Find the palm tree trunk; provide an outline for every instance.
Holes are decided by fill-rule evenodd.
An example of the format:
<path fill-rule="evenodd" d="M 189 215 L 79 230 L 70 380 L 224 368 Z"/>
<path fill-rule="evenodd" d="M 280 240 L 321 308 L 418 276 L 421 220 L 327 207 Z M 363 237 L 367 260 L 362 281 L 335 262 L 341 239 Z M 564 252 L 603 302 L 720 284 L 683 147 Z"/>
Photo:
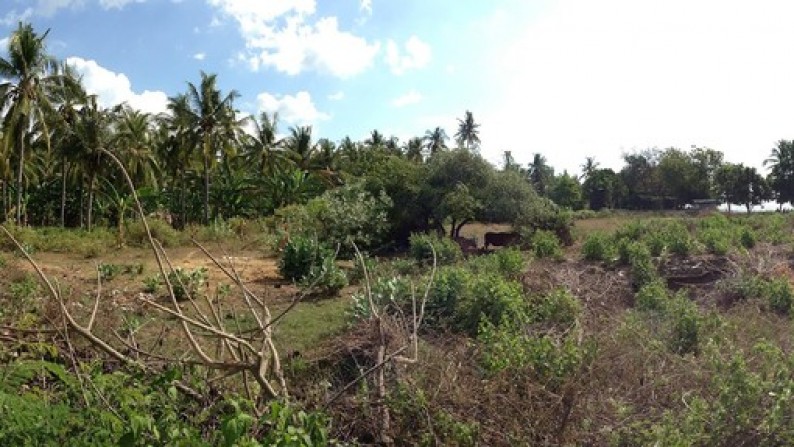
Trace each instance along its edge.
<path fill-rule="evenodd" d="M 92 173 L 89 180 L 89 186 L 88 197 L 87 220 L 87 230 L 90 232 L 92 229 L 92 222 L 94 191 L 94 185 L 95 175 Z"/>
<path fill-rule="evenodd" d="M 204 157 L 204 224 L 207 225 L 209 224 L 209 215 L 210 217 L 209 208 L 210 187 L 209 170 L 209 156 L 205 152 Z"/>
<path fill-rule="evenodd" d="M 60 224 L 62 228 L 65 227 L 65 221 L 66 199 L 66 190 L 67 162 L 65 156 L 62 161 L 62 179 L 60 217 Z"/>
<path fill-rule="evenodd" d="M 19 157 L 16 187 L 17 187 L 16 196 L 16 225 L 22 225 L 22 191 L 24 167 L 25 150 L 22 132 L 22 129 L 18 129 L 17 141 L 19 153 Z"/>

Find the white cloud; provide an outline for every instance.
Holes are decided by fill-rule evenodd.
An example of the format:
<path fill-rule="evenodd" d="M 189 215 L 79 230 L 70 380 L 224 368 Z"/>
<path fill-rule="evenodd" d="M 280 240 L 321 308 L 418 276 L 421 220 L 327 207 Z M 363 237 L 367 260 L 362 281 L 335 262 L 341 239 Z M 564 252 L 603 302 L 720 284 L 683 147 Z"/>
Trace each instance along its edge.
<path fill-rule="evenodd" d="M 70 57 L 65 60 L 82 76 L 83 83 L 90 94 L 97 94 L 101 106 L 110 107 L 125 102 L 135 109 L 154 114 L 166 111 L 168 96 L 162 91 L 152 91 L 146 90 L 140 93 L 135 93 L 132 89 L 131 83 L 128 77 L 122 73 L 116 73 L 101 66 L 94 60 L 88 60 L 77 57 Z"/>
<path fill-rule="evenodd" d="M 246 44 L 244 56 L 251 69 L 272 68 L 290 75 L 296 75 L 308 70 L 314 70 L 345 78 L 358 74 L 370 67 L 380 47 L 378 43 L 370 43 L 365 39 L 339 29 L 337 17 L 323 17 L 313 22 L 308 19 L 315 14 L 315 0 L 287 0 L 262 2 L 251 0 L 208 0 L 209 4 L 218 8 L 225 14 L 236 20 Z"/>
<path fill-rule="evenodd" d="M 257 97 L 257 104 L 260 111 L 266 111 L 270 113 L 277 112 L 280 119 L 289 124 L 294 125 L 310 125 L 322 120 L 328 120 L 330 116 L 322 112 L 318 111 L 308 92 L 301 91 L 294 95 L 282 95 L 276 96 L 266 92 L 260 93 Z"/>
<path fill-rule="evenodd" d="M 100 6 L 105 9 L 123 9 L 127 4 L 132 3 L 142 3 L 147 0 L 99 0 Z"/>
<path fill-rule="evenodd" d="M 334 101 L 338 101 L 344 99 L 345 95 L 343 91 L 339 91 L 332 94 L 328 95 L 327 99 Z"/>
<path fill-rule="evenodd" d="M 206 57 L 206 53 L 202 52 L 197 52 L 199 53 L 194 54 L 193 57 L 196 60 L 201 61 L 205 60 Z"/>
<path fill-rule="evenodd" d="M 419 103 L 424 98 L 418 91 L 412 90 L 400 96 L 391 101 L 392 106 L 397 107 L 402 107 Z"/>
<path fill-rule="evenodd" d="M 35 3 L 31 6 L 28 6 L 22 10 L 12 9 L 5 14 L 0 20 L 0 24 L 8 26 L 16 25 L 20 21 L 25 22 L 29 21 L 34 15 L 48 18 L 54 16 L 60 9 L 74 9 L 86 6 L 87 0 L 26 0 L 28 4 Z M 98 5 L 104 9 L 121 9 L 129 3 L 142 3 L 147 0 L 98 0 Z M 10 0 L 5 1 L 10 3 Z"/>
<path fill-rule="evenodd" d="M 521 31 L 518 38 L 489 53 L 491 64 L 485 77 L 492 81 L 481 112 L 472 109 L 482 125 L 481 139 L 490 159 L 498 158 L 502 150 L 511 150 L 526 163 L 534 152 L 544 153 L 553 165 L 575 171 L 587 155 L 594 155 L 606 167 L 621 167 L 620 152 L 651 147 L 689 147 L 693 144 L 725 151 L 727 160 L 759 166 L 778 138 L 794 139 L 794 111 L 787 105 L 794 101 L 794 59 L 781 56 L 794 51 L 794 29 L 787 22 L 794 14 L 794 3 L 785 0 L 751 3 L 728 0 L 641 2 L 630 0 L 565 0 L 554 4 L 538 20 L 509 23 Z M 522 129 L 520 143 L 515 142 L 515 129 Z"/>
<path fill-rule="evenodd" d="M 432 51 L 430 46 L 415 36 L 411 36 L 405 44 L 405 53 L 403 54 L 398 44 L 392 40 L 387 41 L 385 60 L 394 74 L 400 75 L 410 70 L 423 68 L 429 63 L 432 57 Z"/>
<path fill-rule="evenodd" d="M 372 0 L 361 0 L 360 3 L 360 8 L 359 6 L 360 11 L 368 16 L 372 14 Z"/>

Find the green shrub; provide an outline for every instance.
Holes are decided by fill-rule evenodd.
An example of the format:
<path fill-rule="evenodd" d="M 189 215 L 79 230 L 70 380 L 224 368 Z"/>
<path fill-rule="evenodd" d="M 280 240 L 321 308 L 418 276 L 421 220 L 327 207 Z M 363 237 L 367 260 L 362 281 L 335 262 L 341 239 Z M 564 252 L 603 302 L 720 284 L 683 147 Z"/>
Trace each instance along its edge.
<path fill-rule="evenodd" d="M 452 264 L 462 259 L 462 252 L 459 246 L 454 240 L 444 237 L 440 237 L 434 234 L 413 233 L 410 237 L 410 255 L 419 262 L 432 263 L 433 259 L 433 249 L 435 250 L 436 258 L 438 265 L 447 265 Z"/>
<path fill-rule="evenodd" d="M 516 247 L 506 247 L 485 255 L 468 258 L 465 265 L 473 272 L 480 274 L 494 274 L 508 278 L 515 279 L 519 278 L 525 271 L 526 261 L 521 251 Z"/>
<path fill-rule="evenodd" d="M 309 276 L 313 267 L 321 265 L 326 258 L 333 257 L 333 252 L 328 248 L 319 243 L 316 239 L 304 236 L 294 236 L 289 241 L 284 248 L 279 265 L 279 269 L 282 276 L 286 279 L 293 281 L 300 281 Z"/>
<path fill-rule="evenodd" d="M 426 323 L 428 327 L 441 327 L 452 323 L 458 311 L 459 302 L 466 301 L 474 276 L 470 271 L 462 267 L 448 266 L 439 269 L 430 290 L 426 306 Z"/>
<path fill-rule="evenodd" d="M 319 197 L 312 199 L 306 206 L 310 216 L 319 224 L 318 234 L 327 245 L 334 247 L 340 246 L 340 253 L 346 255 L 353 255 L 353 250 L 351 244 L 354 243 L 362 250 L 377 248 L 385 244 L 384 236 L 389 232 L 388 212 L 392 206 L 392 200 L 384 193 L 374 196 L 367 191 L 362 183 L 355 183 L 328 190 Z"/>
<path fill-rule="evenodd" d="M 747 227 L 743 227 L 740 233 L 739 240 L 741 244 L 744 248 L 750 249 L 754 248 L 757 242 L 757 238 L 756 234 L 752 229 Z"/>
<path fill-rule="evenodd" d="M 373 280 L 370 287 L 372 302 L 378 309 L 382 309 L 388 312 L 397 312 L 410 302 L 411 294 L 411 287 L 409 282 L 405 279 L 401 277 L 391 277 L 389 278 L 378 278 Z M 362 290 L 352 295 L 352 299 L 351 316 L 355 319 L 368 319 L 373 315 L 369 297 L 366 294 L 366 290 Z"/>
<path fill-rule="evenodd" d="M 206 268 L 201 267 L 191 270 L 177 268 L 168 274 L 168 279 L 171 284 L 174 296 L 178 301 L 189 299 L 196 299 L 203 290 L 208 280 L 208 272 Z"/>
<path fill-rule="evenodd" d="M 791 287 L 787 279 L 783 278 L 778 278 L 770 280 L 766 285 L 765 292 L 770 308 L 775 312 L 782 315 L 787 315 L 791 314 L 792 304 L 794 301 L 794 295 Z"/>
<path fill-rule="evenodd" d="M 525 306 L 521 284 L 495 275 L 474 275 L 466 294 L 458 298 L 455 315 L 455 327 L 459 330 L 475 336 L 482 320 L 487 320 L 496 325 L 506 319 L 512 320 L 525 317 Z"/>
<path fill-rule="evenodd" d="M 700 239 L 706 247 L 709 252 L 716 255 L 725 255 L 729 251 L 731 243 L 730 234 L 725 229 L 710 228 L 700 231 Z"/>
<path fill-rule="evenodd" d="M 144 293 L 155 294 L 159 292 L 162 281 L 160 274 L 156 275 L 148 276 L 142 280 L 144 285 L 143 290 Z"/>
<path fill-rule="evenodd" d="M 664 233 L 667 244 L 666 244 L 671 253 L 682 256 L 688 256 L 692 251 L 694 245 L 688 229 L 682 222 L 678 222 L 676 221 L 667 226 Z"/>
<path fill-rule="evenodd" d="M 669 317 L 671 326 L 670 345 L 672 351 L 680 355 L 698 352 L 699 344 L 701 321 L 701 317 L 697 305 L 690 300 L 683 294 L 676 294 L 671 303 L 669 311 Z"/>
<path fill-rule="evenodd" d="M 315 287 L 321 290 L 322 293 L 328 295 L 334 295 L 349 284 L 346 273 L 337 266 L 335 257 L 331 254 L 323 258 L 319 264 L 312 265 L 307 275 L 300 282 L 301 287 Z"/>
<path fill-rule="evenodd" d="M 632 282 L 635 288 L 640 288 L 656 279 L 659 276 L 654 265 L 649 251 L 646 245 L 640 242 L 630 242 L 625 246 L 626 256 L 631 266 L 632 276 Z"/>
<path fill-rule="evenodd" d="M 120 265 L 109 263 L 99 263 L 97 268 L 99 273 L 100 279 L 103 281 L 109 281 L 113 279 L 122 272 L 122 268 Z"/>
<path fill-rule="evenodd" d="M 528 312 L 532 322 L 537 322 L 550 323 L 567 328 L 575 323 L 581 313 L 581 305 L 578 299 L 565 289 L 559 288 L 541 297 L 531 300 Z"/>
<path fill-rule="evenodd" d="M 669 299 L 669 293 L 664 283 L 660 280 L 656 279 L 644 285 L 640 288 L 635 296 L 635 305 L 637 309 L 645 311 L 663 311 L 667 306 Z"/>
<path fill-rule="evenodd" d="M 555 234 L 547 230 L 536 230 L 529 241 L 534 255 L 539 258 L 558 258 L 562 257 L 562 251 L 559 240 L 555 235 Z"/>
<path fill-rule="evenodd" d="M 158 241 L 165 247 L 175 247 L 181 245 L 183 241 L 183 235 L 166 222 L 158 219 L 147 219 L 147 221 L 152 237 Z M 145 247 L 149 245 L 149 241 L 142 220 L 135 220 L 126 222 L 126 234 L 127 242 L 131 245 L 141 247 Z"/>
<path fill-rule="evenodd" d="M 610 261 L 615 257 L 616 253 L 615 245 L 612 239 L 603 233 L 597 232 L 589 234 L 582 246 L 582 253 L 585 259 L 589 261 L 601 261 L 603 262 Z"/>

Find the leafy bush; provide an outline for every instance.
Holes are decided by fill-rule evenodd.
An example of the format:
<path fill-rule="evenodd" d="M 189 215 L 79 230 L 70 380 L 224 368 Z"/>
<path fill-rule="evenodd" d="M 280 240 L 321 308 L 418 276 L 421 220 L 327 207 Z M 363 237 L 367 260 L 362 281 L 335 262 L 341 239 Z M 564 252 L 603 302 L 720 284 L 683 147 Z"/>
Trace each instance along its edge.
<path fill-rule="evenodd" d="M 476 335 L 481 322 L 485 320 L 497 326 L 504 320 L 514 320 L 523 318 L 525 314 L 525 306 L 521 284 L 495 275 L 475 275 L 467 295 L 463 295 L 464 300 L 459 300 L 456 313 L 456 328 L 471 335 Z"/>
<path fill-rule="evenodd" d="M 710 228 L 700 232 L 700 239 L 704 244 L 709 252 L 716 255 L 725 255 L 729 251 L 731 243 L 730 234 L 723 229 Z"/>
<path fill-rule="evenodd" d="M 309 213 L 319 224 L 319 233 L 329 246 L 340 246 L 340 253 L 347 254 L 353 254 L 351 243 L 355 243 L 360 249 L 367 249 L 376 248 L 384 244 L 384 237 L 389 230 L 388 212 L 392 205 L 391 199 L 383 192 L 376 196 L 371 195 L 360 182 L 329 190 L 319 197 L 312 199 L 306 206 Z"/>
<path fill-rule="evenodd" d="M 466 264 L 473 272 L 480 273 L 497 274 L 512 279 L 516 279 L 525 272 L 526 261 L 521 251 L 515 247 L 507 247 L 482 256 L 477 256 L 468 259 Z"/>
<path fill-rule="evenodd" d="M 545 230 L 536 230 L 529 241 L 535 256 L 539 258 L 560 258 L 562 255 L 562 251 L 559 240 L 552 232 Z"/>
<path fill-rule="evenodd" d="M 191 270 L 177 268 L 168 274 L 168 278 L 174 293 L 174 297 L 178 300 L 193 299 L 197 298 L 207 282 L 208 278 L 208 272 L 206 268 L 201 267 Z"/>
<path fill-rule="evenodd" d="M 699 346 L 701 319 L 702 321 L 697 305 L 690 300 L 683 294 L 677 294 L 670 302 L 668 317 L 671 325 L 669 343 L 671 350 L 678 354 L 697 353 Z"/>
<path fill-rule="evenodd" d="M 667 247 L 671 253 L 683 256 L 688 256 L 692 251 L 694 245 L 688 229 L 683 223 L 676 221 L 667 226 L 664 232 L 667 243 Z"/>
<path fill-rule="evenodd" d="M 462 252 L 459 245 L 453 240 L 445 237 L 440 237 L 434 234 L 415 233 L 410 236 L 410 255 L 419 262 L 432 263 L 433 259 L 433 250 L 435 250 L 436 258 L 438 265 L 447 265 L 452 264 L 458 261 L 462 258 Z"/>
<path fill-rule="evenodd" d="M 322 258 L 321 264 L 312 265 L 307 276 L 300 281 L 301 287 L 315 287 L 320 289 L 323 294 L 330 295 L 334 295 L 349 284 L 346 273 L 337 266 L 335 257 L 331 254 Z"/>
<path fill-rule="evenodd" d="M 389 278 L 378 278 L 373 281 L 370 287 L 372 302 L 376 307 L 390 311 L 396 311 L 400 309 L 410 301 L 411 293 L 410 283 L 402 277 L 391 277 Z M 352 301 L 351 316 L 355 319 L 369 319 L 372 315 L 372 311 L 369 298 L 366 294 L 365 289 L 352 295 Z"/>
<path fill-rule="evenodd" d="M 152 237 L 158 241 L 166 248 L 180 246 L 183 242 L 184 236 L 172 227 L 166 222 L 159 219 L 147 219 L 147 221 Z M 142 220 L 135 220 L 126 222 L 126 231 L 127 242 L 131 245 L 141 247 L 148 246 L 149 242 Z"/>
<path fill-rule="evenodd" d="M 448 266 L 440 268 L 432 284 L 426 305 L 426 319 L 428 327 L 439 327 L 447 325 L 454 320 L 460 302 L 465 300 L 469 292 L 474 276 L 468 269 L 461 267 Z"/>
<path fill-rule="evenodd" d="M 120 265 L 109 263 L 100 263 L 97 268 L 99 273 L 100 278 L 104 281 L 109 281 L 116 277 L 117 275 L 121 273 L 122 269 Z"/>
<path fill-rule="evenodd" d="M 654 265 L 648 248 L 642 242 L 631 242 L 626 245 L 626 255 L 632 268 L 632 281 L 635 288 L 639 288 L 651 282 L 657 278 L 658 274 Z"/>
<path fill-rule="evenodd" d="M 279 269 L 282 276 L 286 279 L 293 281 L 300 281 L 309 276 L 313 267 L 321 265 L 326 258 L 333 257 L 333 252 L 328 248 L 319 243 L 316 239 L 304 236 L 293 236 L 285 246 L 282 255 L 279 265 Z"/>
<path fill-rule="evenodd" d="M 792 304 L 794 301 L 794 294 L 788 280 L 784 278 L 777 278 L 769 281 L 766 285 L 765 292 L 770 308 L 775 312 L 782 315 L 787 315 L 791 314 Z"/>
<path fill-rule="evenodd" d="M 635 305 L 637 309 L 645 311 L 661 311 L 666 309 L 669 299 L 669 294 L 667 288 L 661 280 L 657 279 L 642 286 L 635 296 Z"/>
<path fill-rule="evenodd" d="M 740 232 L 739 240 L 741 244 L 745 248 L 750 249 L 756 246 L 757 241 L 757 237 L 755 232 L 751 229 L 747 227 L 743 227 Z"/>
<path fill-rule="evenodd" d="M 609 261 L 616 255 L 616 251 L 614 243 L 612 239 L 603 233 L 598 232 L 589 234 L 582 246 L 582 253 L 585 259 L 589 261 Z"/>
<path fill-rule="evenodd" d="M 562 288 L 558 288 L 543 296 L 530 301 L 530 307 L 528 311 L 531 322 L 538 322 L 549 323 L 566 328 L 572 326 L 578 318 L 581 312 L 581 305 L 578 299 L 568 291 Z"/>

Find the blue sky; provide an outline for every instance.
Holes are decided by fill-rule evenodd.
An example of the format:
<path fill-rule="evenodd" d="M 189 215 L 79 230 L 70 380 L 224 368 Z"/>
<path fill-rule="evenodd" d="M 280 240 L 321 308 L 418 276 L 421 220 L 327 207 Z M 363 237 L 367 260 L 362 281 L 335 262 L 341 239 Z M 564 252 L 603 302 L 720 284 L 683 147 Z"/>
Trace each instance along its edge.
<path fill-rule="evenodd" d="M 496 0 L 484 1 L 428 0 L 3 0 L 0 10 L 0 30 L 6 37 L 22 18 L 41 31 L 50 28 L 49 51 L 71 63 L 83 74 L 86 86 L 108 106 L 123 101 L 148 112 L 163 111 L 167 97 L 185 91 L 186 81 L 198 82 L 200 70 L 217 74 L 222 90 L 236 89 L 242 95 L 236 106 L 243 112 L 279 111 L 282 133 L 291 125 L 313 124 L 317 137 L 363 139 L 373 129 L 406 140 L 438 125 L 454 135 L 457 119 L 470 109 L 481 126 L 482 154 L 497 164 L 504 150 L 510 150 L 519 161 L 526 164 L 535 152 L 543 153 L 558 170 L 576 171 L 586 156 L 595 156 L 603 166 L 618 168 L 623 152 L 647 148 L 706 146 L 724 151 L 728 160 L 759 166 L 778 139 L 794 139 L 794 29 L 794 2 L 783 0 L 736 1 L 732 0 L 545 0 Z"/>

